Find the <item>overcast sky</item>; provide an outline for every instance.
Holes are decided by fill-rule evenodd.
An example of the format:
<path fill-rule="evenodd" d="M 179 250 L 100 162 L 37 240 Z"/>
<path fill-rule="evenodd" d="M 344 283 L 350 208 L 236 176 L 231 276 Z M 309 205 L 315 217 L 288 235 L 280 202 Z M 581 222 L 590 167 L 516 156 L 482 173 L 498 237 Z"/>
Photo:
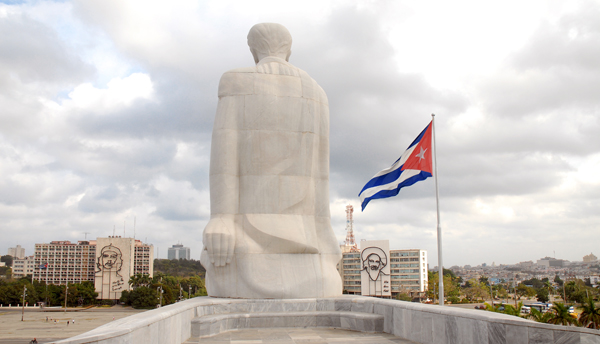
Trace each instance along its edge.
<path fill-rule="evenodd" d="M 392 164 L 436 114 L 439 181 L 444 265 L 510 264 L 550 256 L 577 261 L 590 252 L 600 256 L 600 2 L 596 1 L 301 1 L 119 1 L 97 0 L 67 1 L 0 1 L 0 255 L 19 243 L 32 255 L 34 244 L 59 240 L 77 241 L 115 234 L 133 236 L 142 240 L 159 247 L 159 257 L 166 258 L 167 248 L 179 242 L 190 247 L 193 259 L 200 259 L 202 232 L 210 213 L 208 179 L 210 141 L 220 75 L 229 69 L 254 65 L 245 39 L 252 24 L 275 21 L 286 26 L 294 37 L 290 62 L 309 73 L 328 93 L 331 119 L 331 209 L 333 229 L 341 243 L 345 237 L 345 206 L 355 205 L 354 228 L 356 239 L 390 239 L 390 249 L 428 249 L 431 268 L 437 264 L 435 190 L 433 177 L 403 190 L 394 198 L 373 201 L 361 213 L 357 193 L 374 174 Z"/>

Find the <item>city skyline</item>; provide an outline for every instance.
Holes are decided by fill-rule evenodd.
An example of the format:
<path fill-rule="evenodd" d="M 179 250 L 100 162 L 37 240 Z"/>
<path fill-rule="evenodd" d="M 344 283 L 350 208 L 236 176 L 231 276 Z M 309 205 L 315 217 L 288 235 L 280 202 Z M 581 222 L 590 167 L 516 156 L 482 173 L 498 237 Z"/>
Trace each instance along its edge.
<path fill-rule="evenodd" d="M 334 231 L 339 243 L 345 239 L 345 207 L 349 204 L 360 210 L 358 192 L 375 173 L 392 165 L 435 114 L 444 266 L 500 262 L 513 263 L 551 255 L 575 262 L 591 252 L 600 240 L 598 202 L 600 195 L 600 86 L 600 25 L 600 3 L 592 1 L 549 2 L 545 1 L 427 1 L 423 2 L 315 1 L 276 3 L 260 1 L 178 1 L 168 4 L 152 1 L 7 1 L 0 1 L 0 37 L 4 37 L 0 61 L 0 253 L 20 243 L 29 253 L 35 243 L 114 235 L 133 236 L 135 223 L 135 237 L 156 246 L 163 258 L 172 242 L 183 241 L 197 260 L 202 249 L 202 231 L 209 217 L 208 166 L 211 134 L 220 75 L 230 69 L 254 64 L 245 40 L 249 29 L 258 22 L 279 22 L 288 28 L 293 38 L 290 62 L 311 74 L 329 96 L 331 135 L 330 206 Z M 402 190 L 396 198 L 372 201 L 364 212 L 354 212 L 354 234 L 358 240 L 389 240 L 392 249 L 427 249 L 430 262 L 437 262 L 435 190 L 432 177 Z"/>

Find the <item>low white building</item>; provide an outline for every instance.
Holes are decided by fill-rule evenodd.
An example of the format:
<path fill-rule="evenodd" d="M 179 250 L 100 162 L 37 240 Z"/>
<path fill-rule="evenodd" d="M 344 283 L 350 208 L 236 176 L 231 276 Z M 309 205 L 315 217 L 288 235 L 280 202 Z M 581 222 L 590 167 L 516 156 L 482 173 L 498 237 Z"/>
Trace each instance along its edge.
<path fill-rule="evenodd" d="M 16 279 L 24 277 L 28 275 L 33 275 L 36 266 L 34 256 L 27 256 L 21 259 L 15 258 L 14 257 L 12 265 L 12 276 Z"/>

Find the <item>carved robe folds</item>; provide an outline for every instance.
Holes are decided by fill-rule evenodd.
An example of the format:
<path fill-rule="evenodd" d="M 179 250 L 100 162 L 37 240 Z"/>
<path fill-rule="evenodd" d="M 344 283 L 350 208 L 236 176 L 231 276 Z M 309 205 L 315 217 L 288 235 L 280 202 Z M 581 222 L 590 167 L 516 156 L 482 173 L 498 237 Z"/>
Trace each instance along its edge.
<path fill-rule="evenodd" d="M 229 263 L 221 267 L 211 262 L 205 249 L 200 259 L 207 271 L 206 286 L 210 296 L 242 298 L 313 298 L 340 295 L 342 290 L 341 280 L 335 266 L 342 257 L 330 223 L 329 200 L 329 113 L 326 95 L 319 85 L 305 72 L 277 57 L 266 57 L 254 67 L 231 70 L 222 76 L 219 87 L 219 102 L 213 131 L 210 175 L 211 197 L 211 220 L 207 228 L 216 224 L 229 229 L 234 238 L 233 256 Z"/>

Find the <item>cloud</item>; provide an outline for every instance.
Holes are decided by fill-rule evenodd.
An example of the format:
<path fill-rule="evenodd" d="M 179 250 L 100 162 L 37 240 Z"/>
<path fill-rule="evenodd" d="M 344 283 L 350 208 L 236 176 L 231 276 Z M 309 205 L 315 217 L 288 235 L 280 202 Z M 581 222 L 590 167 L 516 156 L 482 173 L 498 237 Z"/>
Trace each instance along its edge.
<path fill-rule="evenodd" d="M 365 212 L 360 212 L 357 193 L 371 176 L 393 163 L 435 114 L 444 243 L 447 264 L 508 263 L 548 255 L 551 248 L 571 259 L 594 248 L 595 232 L 600 146 L 598 115 L 599 7 L 595 2 L 580 1 L 564 5 L 514 2 L 492 5 L 461 1 L 449 5 L 429 3 L 424 4 L 321 1 L 297 3 L 259 3 L 177 1 L 168 5 L 151 1 L 26 2 L 0 5 L 0 175 L 0 217 L 3 221 L 1 251 L 18 242 L 33 247 L 33 241 L 81 240 L 83 232 L 108 236 L 123 225 L 128 234 L 136 217 L 138 235 L 164 248 L 178 240 L 185 241 L 199 257 L 202 229 L 209 215 L 208 170 L 211 138 L 220 74 L 230 69 L 253 65 L 246 41 L 247 32 L 256 22 L 280 22 L 288 27 L 294 40 L 290 62 L 308 72 L 328 93 L 331 119 L 331 221 L 339 240 L 345 239 L 345 204 L 355 205 L 355 232 L 358 239 L 390 239 L 394 248 L 426 248 L 436 260 L 436 217 L 433 178 L 402 190 L 399 197 L 371 203 Z M 578 232 L 585 242 L 576 239 L 565 228 Z M 430 5 L 444 10 L 431 17 Z M 22 233 L 41 233 L 36 239 Z M 501 25 L 511 18 L 509 27 Z"/>

